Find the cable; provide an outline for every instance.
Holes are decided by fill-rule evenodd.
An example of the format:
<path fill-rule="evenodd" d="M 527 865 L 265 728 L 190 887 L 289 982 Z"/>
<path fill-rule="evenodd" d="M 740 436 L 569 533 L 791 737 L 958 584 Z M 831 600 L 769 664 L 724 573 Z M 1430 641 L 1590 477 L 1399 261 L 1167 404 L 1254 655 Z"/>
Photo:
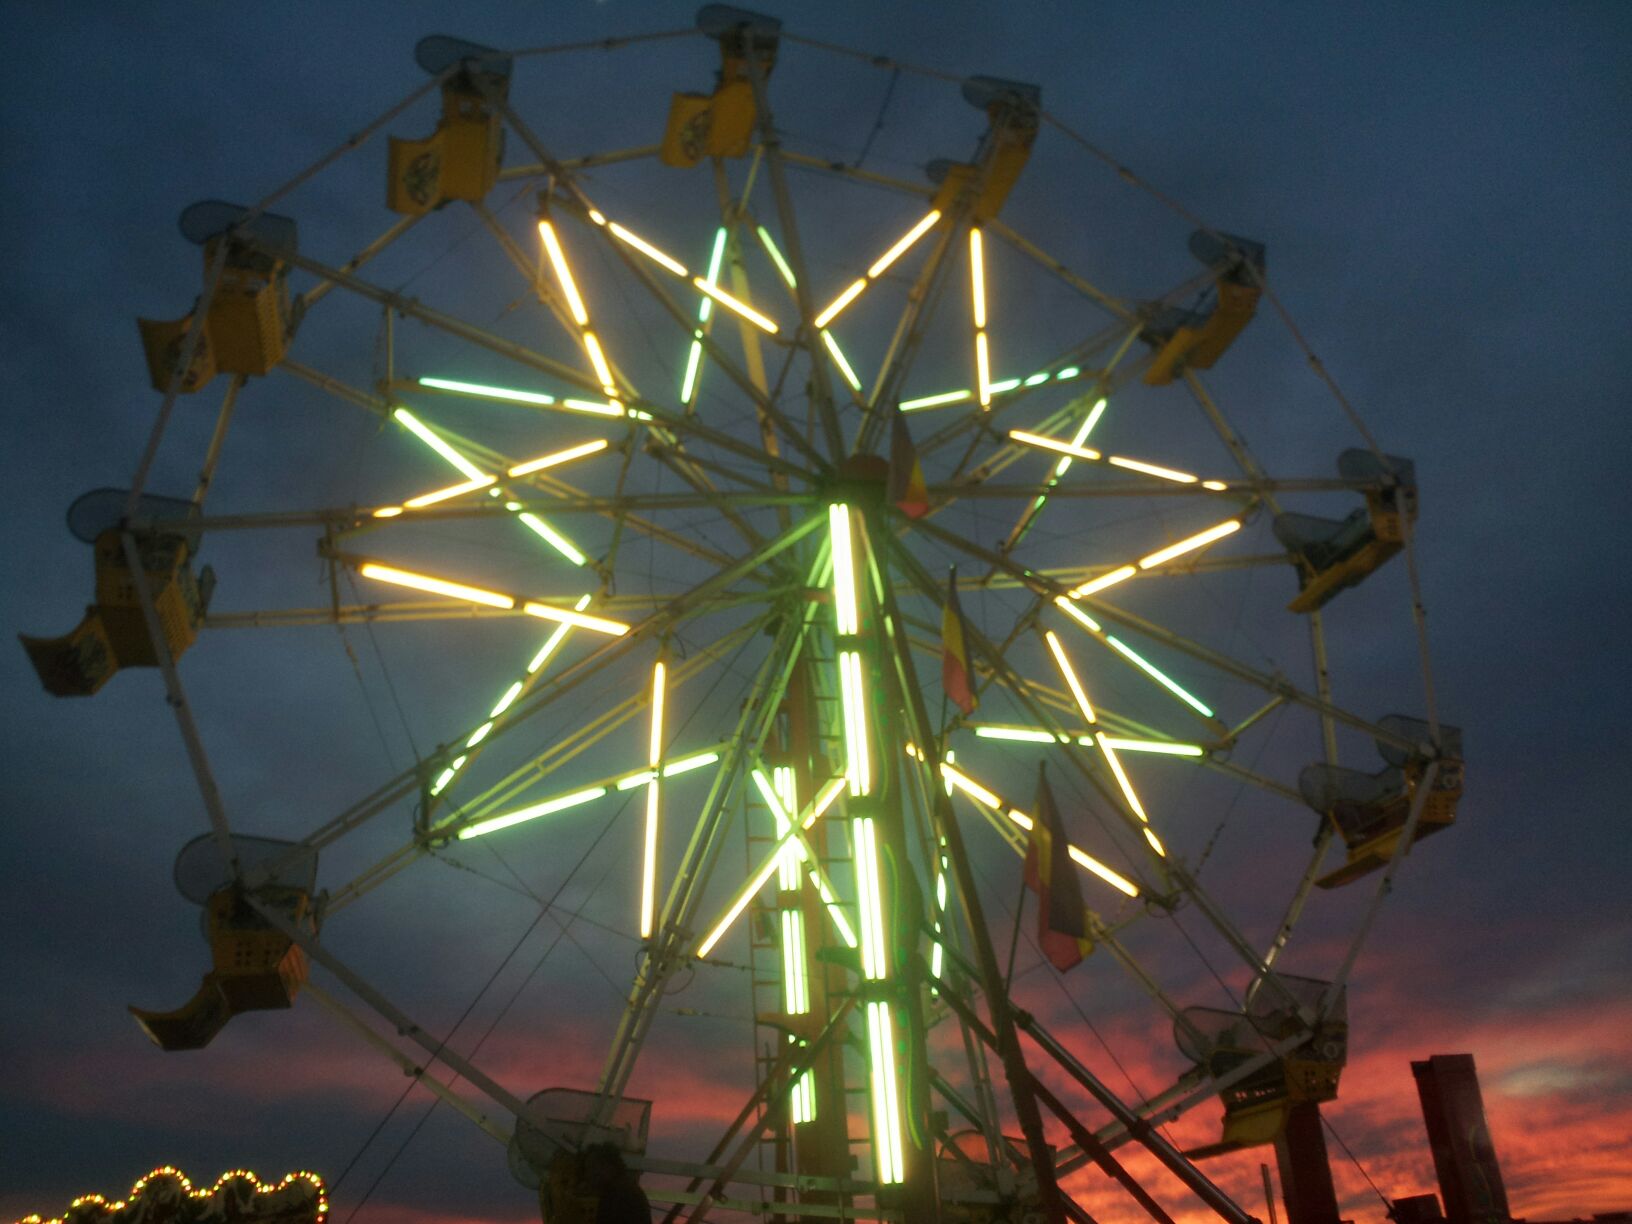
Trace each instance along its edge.
<path fill-rule="evenodd" d="M 1392 1218 L 1393 1207 L 1346 1144 L 1329 1118 L 1322 1115 L 1322 1122 L 1342 1149 L 1383 1204 L 1386 1217 Z"/>

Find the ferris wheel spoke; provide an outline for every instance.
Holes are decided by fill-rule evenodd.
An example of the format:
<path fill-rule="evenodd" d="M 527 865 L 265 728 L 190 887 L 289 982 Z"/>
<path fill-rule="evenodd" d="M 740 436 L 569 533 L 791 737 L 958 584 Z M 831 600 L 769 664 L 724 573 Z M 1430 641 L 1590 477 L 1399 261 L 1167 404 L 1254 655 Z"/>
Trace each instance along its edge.
<path fill-rule="evenodd" d="M 988 224 L 992 231 L 1015 249 L 1026 255 L 1070 287 L 1090 299 L 1125 323 L 1141 326 L 1137 310 L 1126 302 L 1101 290 L 998 218 L 993 218 Z"/>
<path fill-rule="evenodd" d="M 352 273 L 382 253 L 416 226 L 427 214 L 411 214 L 399 218 L 377 238 L 339 266 L 342 272 Z M 292 318 L 303 322 L 310 309 L 336 287 L 336 281 L 320 278 L 316 284 L 296 296 L 291 309 Z"/>

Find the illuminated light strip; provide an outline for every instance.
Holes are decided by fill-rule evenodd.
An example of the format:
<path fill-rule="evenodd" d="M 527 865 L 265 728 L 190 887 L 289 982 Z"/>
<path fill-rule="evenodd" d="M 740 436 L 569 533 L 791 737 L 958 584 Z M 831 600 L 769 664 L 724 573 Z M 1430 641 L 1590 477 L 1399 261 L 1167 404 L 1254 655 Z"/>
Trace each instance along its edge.
<path fill-rule="evenodd" d="M 865 277 L 855 281 L 823 311 L 814 320 L 814 326 L 819 330 L 824 329 L 847 306 L 867 288 L 869 282 Z"/>
<path fill-rule="evenodd" d="M 773 769 L 772 780 L 774 792 L 781 804 L 781 810 L 776 812 L 777 833 L 780 838 L 785 832 L 785 826 L 792 826 L 789 814 L 798 811 L 796 780 L 793 768 L 786 766 L 778 766 Z M 779 870 L 779 886 L 784 891 L 796 890 L 799 884 L 798 856 L 790 851 L 783 854 Z"/>
<path fill-rule="evenodd" d="M 1124 457 L 1111 455 L 1107 457 L 1107 462 L 1112 465 L 1176 483 L 1197 483 L 1200 478 L 1188 473 Z"/>
<path fill-rule="evenodd" d="M 1100 733 L 1100 739 L 1117 750 L 1152 754 L 1199 758 L 1207 754 L 1201 745 L 1164 741 L 1140 740 L 1113 737 Z"/>
<path fill-rule="evenodd" d="M 477 822 L 460 829 L 457 834 L 458 839 L 467 840 L 584 804 L 609 794 L 606 786 L 596 786 L 550 799 L 534 805 Z"/>
<path fill-rule="evenodd" d="M 1045 632 L 1045 640 L 1077 704 L 1087 723 L 1091 726 L 1097 723 L 1097 718 L 1092 708 L 1085 690 L 1056 634 L 1051 630 Z"/>
<path fill-rule="evenodd" d="M 528 665 L 527 670 L 528 674 L 534 674 L 546 663 L 565 638 L 571 627 L 570 625 L 562 624 L 548 638 Z M 581 612 L 591 603 L 591 595 L 586 593 L 574 604 L 574 610 Z"/>
<path fill-rule="evenodd" d="M 1108 405 L 1106 399 L 1100 398 L 1079 427 L 1071 442 L 1073 447 L 1082 447 L 1102 416 Z M 1072 458 L 1068 456 L 1059 460 L 1054 469 L 1054 475 L 1056 479 L 1064 475 L 1071 466 Z"/>
<path fill-rule="evenodd" d="M 861 933 L 862 972 L 865 980 L 880 981 L 887 976 L 885 929 L 876 824 L 871 816 L 862 816 L 851 820 L 852 846 L 856 867 L 856 882 Z"/>
<path fill-rule="evenodd" d="M 1075 604 L 1066 596 L 1057 596 L 1053 602 L 1061 609 L 1091 632 L 1098 634 L 1103 631 L 1100 624 Z"/>
<path fill-rule="evenodd" d="M 547 253 L 567 301 L 570 313 L 580 329 L 587 327 L 589 320 L 583 301 L 580 296 L 562 247 L 552 224 L 547 219 L 538 221 L 538 228 Z"/>
<path fill-rule="evenodd" d="M 110 1213 L 119 1213 L 134 1205 L 148 1184 L 161 1177 L 173 1177 L 187 1197 L 196 1200 L 210 1199 L 230 1182 L 248 1180 L 257 1195 L 279 1193 L 297 1181 L 306 1181 L 316 1193 L 316 1224 L 325 1224 L 330 1207 L 326 1185 L 318 1174 L 305 1169 L 286 1174 L 279 1182 L 262 1181 L 253 1171 L 246 1169 L 232 1169 L 222 1173 L 208 1189 L 195 1189 L 191 1179 L 173 1165 L 164 1165 L 151 1170 L 133 1184 L 126 1197 L 111 1203 L 103 1195 L 94 1193 L 81 1195 L 71 1201 L 68 1210 L 70 1215 L 82 1207 L 95 1205 L 103 1209 L 103 1218 Z M 42 1224 L 42 1219 L 36 1212 L 20 1219 L 17 1224 Z M 64 1217 L 53 1217 L 47 1224 L 64 1224 Z"/>
<path fill-rule="evenodd" d="M 838 658 L 841 686 L 841 699 L 846 745 L 846 778 L 852 796 L 864 796 L 871 792 L 871 779 L 865 697 L 860 654 L 855 651 L 841 651 Z"/>
<path fill-rule="evenodd" d="M 931 211 L 869 267 L 867 274 L 869 280 L 876 279 L 913 246 L 941 217 L 941 211 L 937 209 Z"/>
<path fill-rule="evenodd" d="M 416 380 L 419 385 L 429 388 L 500 401 L 546 406 L 553 406 L 558 402 L 556 397 L 546 394 L 440 378 L 421 377 Z"/>
<path fill-rule="evenodd" d="M 609 439 L 597 439 L 592 441 L 527 460 L 508 469 L 506 475 L 510 477 L 519 477 L 560 465 L 605 450 L 609 445 Z"/>
<path fill-rule="evenodd" d="M 365 562 L 358 567 L 359 575 L 388 583 L 500 609 L 514 609 L 517 600 L 509 596 L 441 579 L 371 562 Z"/>
<path fill-rule="evenodd" d="M 975 341 L 977 376 L 977 397 L 983 409 L 989 407 L 992 396 L 992 388 L 989 381 L 989 350 L 985 331 L 976 332 Z"/>
<path fill-rule="evenodd" d="M 575 566 L 583 567 L 587 562 L 587 556 L 564 536 L 535 514 L 523 511 L 517 516 L 520 521 L 541 538 L 551 545 Z"/>
<path fill-rule="evenodd" d="M 648 762 L 652 775 L 647 784 L 646 818 L 644 832 L 640 919 L 639 933 L 642 939 L 650 939 L 654 931 L 656 899 L 656 878 L 660 836 L 660 779 L 658 771 L 661 759 L 664 706 L 666 694 L 666 666 L 661 660 L 654 664 L 650 703 L 651 715 Z"/>
<path fill-rule="evenodd" d="M 833 575 L 836 627 L 836 632 L 842 635 L 853 635 L 859 631 L 859 618 L 855 566 L 849 507 L 843 503 L 832 503 L 829 507 L 829 520 Z"/>
<path fill-rule="evenodd" d="M 1229 486 L 1224 482 L 1216 480 L 1203 480 L 1202 487 L 1211 491 L 1223 492 L 1228 490 Z"/>
<path fill-rule="evenodd" d="M 720 758 L 718 751 L 709 751 L 665 763 L 662 769 L 662 778 L 668 778 L 716 763 Z M 655 771 L 651 769 L 645 769 L 625 776 L 615 781 L 615 789 L 619 791 L 627 791 L 646 784 L 653 778 Z"/>
<path fill-rule="evenodd" d="M 607 222 L 607 229 L 618 239 L 639 251 L 675 275 L 685 277 L 690 275 L 687 268 L 652 244 L 616 222 Z"/>
<path fill-rule="evenodd" d="M 489 486 L 495 483 L 496 477 L 488 475 L 475 478 L 409 499 L 402 504 L 404 509 L 415 509 L 445 501 Z"/>
<path fill-rule="evenodd" d="M 769 334 L 777 334 L 780 328 L 775 322 L 749 305 L 700 277 L 691 277 L 692 284 L 711 298 Z"/>
<path fill-rule="evenodd" d="M 1243 523 L 1238 519 L 1229 519 L 1192 536 L 1140 559 L 1138 565 L 1140 569 L 1149 569 L 1204 546 L 1239 530 Z"/>
<path fill-rule="evenodd" d="M 469 479 L 474 480 L 482 478 L 485 474 L 426 425 L 407 409 L 399 406 L 393 409 L 392 417 L 417 436 L 428 446 Z"/>
<path fill-rule="evenodd" d="M 561 400 L 561 406 L 568 409 L 589 414 L 611 417 L 621 417 L 627 414 L 640 419 L 650 419 L 648 414 L 627 411 L 622 404 L 617 402 L 607 403 L 572 398 Z"/>
<path fill-rule="evenodd" d="M 803 1015 L 809 1012 L 808 978 L 804 961 L 804 934 L 802 913 L 796 909 L 783 909 L 781 915 L 785 1010 L 791 1015 Z"/>
<path fill-rule="evenodd" d="M 904 1181 L 904 1164 L 892 1018 L 888 1003 L 875 1001 L 867 1004 L 876 1173 L 879 1184 L 893 1185 Z"/>
<path fill-rule="evenodd" d="M 797 282 L 794 273 L 776 244 L 764 226 L 759 224 L 756 228 L 756 233 L 769 256 L 789 288 L 796 288 Z"/>
<path fill-rule="evenodd" d="M 610 398 L 615 397 L 617 393 L 608 362 L 596 334 L 586 328 L 582 333 L 582 342 L 596 373 L 603 385 L 603 390 Z"/>
<path fill-rule="evenodd" d="M 824 344 L 833 360 L 838 367 L 842 375 L 853 391 L 861 391 L 861 382 L 835 340 L 830 331 L 823 329 L 820 334 Z"/>
<path fill-rule="evenodd" d="M 705 294 L 699 302 L 697 319 L 698 323 L 689 348 L 686 369 L 681 386 L 681 402 L 688 406 L 693 404 L 698 387 L 703 351 L 702 338 L 704 329 L 712 314 L 713 300 Z M 718 227 L 716 232 L 710 258 L 707 276 L 708 283 L 717 284 L 728 235 L 725 227 Z"/>
<path fill-rule="evenodd" d="M 806 855 L 800 836 L 801 831 L 809 828 L 826 812 L 843 788 L 843 779 L 836 778 L 829 781 L 818 794 L 798 828 L 791 828 L 785 838 L 781 839 L 734 898 L 721 918 L 693 953 L 697 959 L 705 959 L 732 924 L 777 869 L 780 855 L 786 844 L 796 847 L 800 857 L 810 869 L 811 877 L 849 947 L 857 947 L 854 933 L 838 911 L 836 898 L 817 865 Z"/>
<path fill-rule="evenodd" d="M 1023 384 L 1019 378 L 1011 378 L 992 382 L 989 386 L 989 390 L 994 394 L 1002 394 L 1017 389 Z"/>
<path fill-rule="evenodd" d="M 623 636 L 632 627 L 624 623 L 584 614 L 575 610 L 569 610 L 529 601 L 523 605 L 522 611 L 528 615 L 614 636 Z"/>
<path fill-rule="evenodd" d="M 933 929 L 937 938 L 932 942 L 931 975 L 937 979 L 941 977 L 944 960 L 944 945 L 940 938 L 948 902 L 947 872 L 949 860 L 945 850 L 945 837 L 937 839 L 941 850 L 937 856 L 937 867 L 935 881 L 936 907 Z M 939 993 L 932 987 L 932 996 Z"/>
<path fill-rule="evenodd" d="M 1216 717 L 1212 710 L 1115 636 L 1106 634 L 1104 639 L 1111 647 L 1119 652 L 1185 703 L 1207 718 Z"/>
<path fill-rule="evenodd" d="M 943 776 L 955 786 L 991 810 L 1005 814 L 1017 826 L 1030 833 L 1035 827 L 1034 819 L 1018 809 L 1009 807 L 995 794 L 962 772 L 943 762 L 941 767 Z M 1136 897 L 1140 894 L 1137 886 L 1075 845 L 1067 843 L 1069 856 L 1092 873 L 1130 897 Z M 907 745 L 908 754 L 922 760 L 921 755 L 913 745 Z"/>
<path fill-rule="evenodd" d="M 1034 374 L 1024 379 L 1022 386 L 1031 387 L 1045 383 L 1049 380 L 1050 376 L 1046 371 Z"/>
<path fill-rule="evenodd" d="M 905 401 L 900 404 L 900 410 L 906 412 L 942 406 L 965 401 L 973 397 L 973 393 L 967 389 L 952 391 Z"/>
<path fill-rule="evenodd" d="M 1057 452 L 1075 458 L 1090 460 L 1100 460 L 1102 456 L 1100 452 L 1073 444 L 1064 443 L 1056 439 L 1022 430 L 1010 430 L 1007 435 L 1013 440 L 1032 446 Z"/>
<path fill-rule="evenodd" d="M 1120 762 L 1115 750 L 1106 745 L 1104 735 L 1096 735 L 1099 746 L 1130 808 L 1142 823 L 1149 824 L 1149 819 Z"/>
<path fill-rule="evenodd" d="M 1137 574 L 1138 570 L 1135 565 L 1126 565 L 1106 573 L 1075 588 L 1069 594 L 1073 598 L 1090 595 L 1113 586 Z"/>
<path fill-rule="evenodd" d="M 987 323 L 985 274 L 984 267 L 982 230 L 977 225 L 969 230 L 969 246 L 972 310 L 973 324 L 977 331 L 985 328 Z"/>
<path fill-rule="evenodd" d="M 1052 744 L 1062 742 L 1060 737 L 1053 733 L 1039 729 L 991 726 L 978 726 L 974 728 L 975 735 L 979 738 L 1007 741 L 1044 743 Z"/>

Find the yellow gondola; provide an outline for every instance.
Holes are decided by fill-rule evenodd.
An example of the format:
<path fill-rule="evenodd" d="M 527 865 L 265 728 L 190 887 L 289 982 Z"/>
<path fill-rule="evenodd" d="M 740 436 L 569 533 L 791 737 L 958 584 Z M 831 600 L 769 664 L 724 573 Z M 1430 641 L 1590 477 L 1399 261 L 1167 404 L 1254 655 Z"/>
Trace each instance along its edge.
<path fill-rule="evenodd" d="M 490 97 L 505 98 L 513 61 L 490 48 L 443 36 L 422 39 L 414 51 L 417 62 L 428 72 L 438 75 L 456 63 L 460 67 L 441 84 L 442 112 L 434 132 L 423 140 L 389 138 L 387 206 L 398 213 L 422 215 L 453 199 L 480 202 L 496 183 L 503 152 L 503 133 L 499 114 L 492 108 Z"/>
<path fill-rule="evenodd" d="M 972 162 L 961 163 L 939 160 L 929 163 L 929 175 L 938 185 L 931 207 L 950 217 L 968 190 L 976 192 L 969 206 L 971 219 L 977 223 L 997 217 L 1029 159 L 1040 123 L 1040 88 L 1036 85 L 983 76 L 970 78 L 961 88 L 965 100 L 988 115 L 989 125 Z"/>
<path fill-rule="evenodd" d="M 1388 743 L 1377 741 L 1386 768 L 1374 774 L 1327 764 L 1311 764 L 1300 773 L 1299 788 L 1306 802 L 1343 837 L 1347 853 L 1344 866 L 1316 880 L 1320 887 L 1330 889 L 1350 883 L 1386 865 L 1398 852 L 1411 805 L 1433 758 L 1425 750 L 1407 751 Z M 1456 727 L 1440 726 L 1439 768 L 1418 820 L 1412 843 L 1449 827 L 1454 821 L 1464 781 L 1461 730 Z M 1381 728 L 1426 746 L 1429 740 L 1429 726 L 1420 720 L 1391 714 L 1378 721 Z"/>
<path fill-rule="evenodd" d="M 221 271 L 192 360 L 178 388 L 186 394 L 199 390 L 219 372 L 259 377 L 280 363 L 286 351 L 291 320 L 287 280 L 288 268 L 280 253 L 297 249 L 296 225 L 290 218 L 265 213 L 239 227 L 247 209 L 221 201 L 203 201 L 185 209 L 179 222 L 184 235 L 202 247 L 205 273 L 221 258 Z M 196 308 L 178 320 L 137 319 L 150 380 L 155 390 L 167 391 L 196 314 Z"/>
<path fill-rule="evenodd" d="M 1174 1028 L 1179 1048 L 1209 1077 L 1222 1078 L 1285 1039 L 1309 1032 L 1310 1038 L 1220 1092 L 1224 1110 L 1219 1141 L 1186 1152 L 1192 1160 L 1216 1156 L 1275 1141 L 1282 1134 L 1294 1106 L 1335 1100 L 1347 1050 L 1346 992 L 1340 990 L 1324 1015 L 1315 1016 L 1329 984 L 1323 981 L 1279 974 L 1275 984 L 1262 983 L 1243 1013 L 1198 1007 L 1184 1009 Z"/>
<path fill-rule="evenodd" d="M 1277 539 L 1288 549 L 1299 569 L 1300 592 L 1287 608 L 1300 613 L 1318 610 L 1343 590 L 1358 584 L 1401 550 L 1406 532 L 1417 515 L 1417 490 L 1413 461 L 1396 456 L 1378 456 L 1364 449 L 1350 449 L 1338 456 L 1338 473 L 1343 479 L 1368 483 L 1365 507 L 1340 520 L 1294 513 L 1276 514 L 1273 526 Z"/>
<path fill-rule="evenodd" d="M 738 158 L 748 154 L 758 116 L 750 68 L 750 56 L 756 58 L 761 77 L 768 77 L 774 66 L 781 23 L 772 18 L 723 5 L 708 5 L 698 12 L 698 28 L 718 40 L 721 52 L 721 67 L 712 93 L 675 92 L 672 96 L 659 159 L 671 167 L 690 168 L 705 158 Z"/>
<path fill-rule="evenodd" d="M 119 525 L 127 495 L 123 490 L 98 490 L 78 498 L 68 515 L 74 533 L 94 545 L 95 602 L 88 606 L 79 624 L 67 634 L 53 638 L 18 635 L 46 691 L 56 696 L 90 696 L 99 690 L 121 667 L 155 666 L 159 663 L 141 605 L 139 584 L 144 584 L 156 611 L 166 650 L 174 661 L 194 643 L 215 579 L 208 566 L 196 576 L 190 565 L 198 534 L 182 525 L 194 509 L 187 500 L 147 496 L 140 499 L 140 516 L 174 520 L 178 527 L 136 535 L 141 576 L 134 575 L 128 563 Z"/>
<path fill-rule="evenodd" d="M 1209 307 L 1198 311 L 1172 307 L 1158 313 L 1145 328 L 1142 339 L 1157 349 L 1142 379 L 1148 385 L 1167 385 L 1185 368 L 1210 369 L 1252 320 L 1262 291 L 1265 256 L 1264 244 L 1227 233 L 1216 237 L 1202 230 L 1191 235 L 1189 246 L 1196 258 L 1214 270 L 1216 277 L 1215 294 Z"/>

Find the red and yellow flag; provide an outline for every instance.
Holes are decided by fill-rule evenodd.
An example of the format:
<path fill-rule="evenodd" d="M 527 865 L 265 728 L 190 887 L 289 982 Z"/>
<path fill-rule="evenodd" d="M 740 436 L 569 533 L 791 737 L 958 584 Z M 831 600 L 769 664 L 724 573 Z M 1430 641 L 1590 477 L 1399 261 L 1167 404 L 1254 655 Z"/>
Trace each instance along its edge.
<path fill-rule="evenodd" d="M 1068 839 L 1045 776 L 1040 773 L 1035 820 L 1024 864 L 1024 884 L 1038 894 L 1038 942 L 1045 956 L 1057 970 L 1064 972 L 1083 960 L 1091 950 L 1088 916 L 1067 850 Z"/>
<path fill-rule="evenodd" d="M 915 519 L 924 516 L 930 509 L 925 479 L 916 449 L 898 407 L 892 407 L 888 484 L 888 499 L 908 517 Z"/>
<path fill-rule="evenodd" d="M 947 696 L 966 716 L 973 715 L 978 703 L 973 687 L 973 677 L 964 622 L 956 591 L 956 575 L 954 570 L 949 577 L 947 597 L 943 608 L 942 629 L 942 686 Z"/>

